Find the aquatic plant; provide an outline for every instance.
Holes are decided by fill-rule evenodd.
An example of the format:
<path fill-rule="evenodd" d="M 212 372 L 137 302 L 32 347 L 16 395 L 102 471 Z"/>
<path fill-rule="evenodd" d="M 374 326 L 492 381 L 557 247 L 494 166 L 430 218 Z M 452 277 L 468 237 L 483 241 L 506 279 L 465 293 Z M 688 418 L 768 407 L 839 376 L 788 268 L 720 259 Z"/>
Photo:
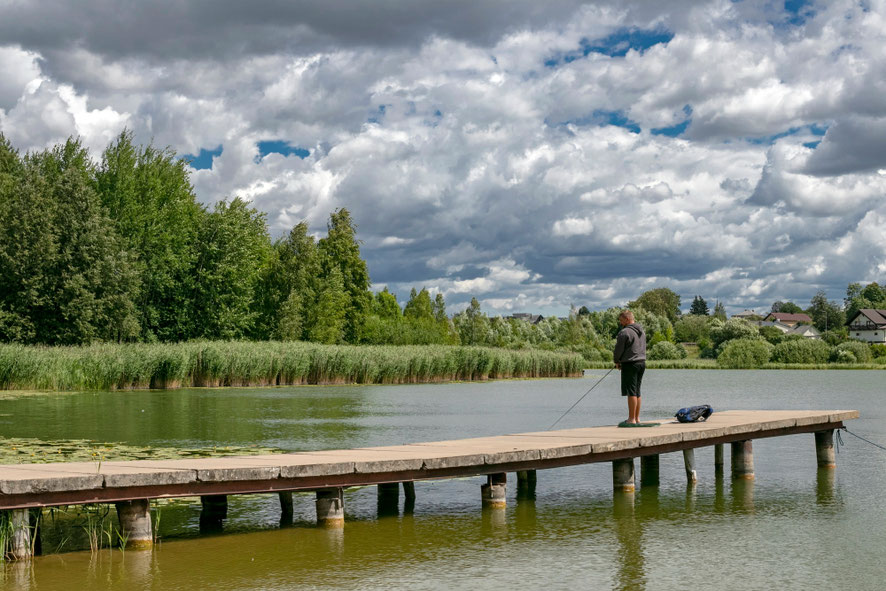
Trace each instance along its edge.
<path fill-rule="evenodd" d="M 325 345 L 303 342 L 241 342 L 196 341 L 170 344 L 100 344 L 81 347 L 57 347 L 0 345 L 0 389 L 75 390 L 101 390 L 206 386 L 247 386 L 358 383 L 410 383 L 458 380 L 478 380 L 520 377 L 564 377 L 580 375 L 586 363 L 579 354 L 528 349 L 518 350 L 438 345 L 390 346 Z"/>

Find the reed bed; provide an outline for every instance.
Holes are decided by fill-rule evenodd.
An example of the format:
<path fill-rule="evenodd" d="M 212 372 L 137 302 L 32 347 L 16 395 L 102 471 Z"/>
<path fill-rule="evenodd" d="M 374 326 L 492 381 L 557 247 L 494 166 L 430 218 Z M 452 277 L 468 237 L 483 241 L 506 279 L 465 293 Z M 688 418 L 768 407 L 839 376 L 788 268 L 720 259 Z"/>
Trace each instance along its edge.
<path fill-rule="evenodd" d="M 251 386 L 317 384 L 391 384 L 512 378 L 573 377 L 581 375 L 585 363 L 579 354 L 531 350 L 515 350 L 451 346 L 342 346 L 297 342 L 229 342 L 196 341 L 174 344 L 102 344 L 80 347 L 44 347 L 0 344 L 0 389 L 67 390 L 117 390 L 154 388 L 165 389 L 198 386 Z"/>

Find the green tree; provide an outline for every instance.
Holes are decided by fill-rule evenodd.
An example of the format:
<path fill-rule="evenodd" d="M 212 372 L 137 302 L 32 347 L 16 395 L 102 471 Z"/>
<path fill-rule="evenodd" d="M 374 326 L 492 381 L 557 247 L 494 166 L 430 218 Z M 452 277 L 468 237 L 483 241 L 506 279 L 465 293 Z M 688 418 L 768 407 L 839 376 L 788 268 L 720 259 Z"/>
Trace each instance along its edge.
<path fill-rule="evenodd" d="M 429 292 L 424 288 L 418 293 L 413 287 L 409 300 L 406 304 L 403 313 L 404 317 L 412 319 L 430 320 L 434 319 L 433 303 L 432 303 Z"/>
<path fill-rule="evenodd" d="M 254 301 L 262 270 L 266 265 L 270 254 L 271 246 L 263 213 L 251 208 L 241 198 L 235 198 L 229 202 L 224 201 L 217 203 L 213 212 L 205 217 L 205 222 L 200 234 L 200 249 L 197 261 L 193 317 L 196 321 L 195 336 L 212 339 L 239 339 L 253 332 L 257 313 Z"/>
<path fill-rule="evenodd" d="M 776 313 L 798 314 L 803 312 L 802 308 L 792 302 L 788 301 L 788 302 L 777 301 L 772 304 L 771 312 Z"/>
<path fill-rule="evenodd" d="M 768 362 L 773 350 L 773 346 L 764 340 L 739 338 L 728 342 L 717 357 L 717 364 L 725 368 L 738 369 L 757 368 Z"/>
<path fill-rule="evenodd" d="M 347 318 L 346 314 L 349 295 L 345 289 L 341 273 L 337 267 L 333 267 L 327 276 L 320 281 L 318 287 L 318 294 L 308 326 L 308 332 L 309 340 L 327 344 L 336 344 L 344 342 Z"/>
<path fill-rule="evenodd" d="M 201 331 L 198 322 L 190 316 L 195 287 L 198 242 L 206 213 L 196 200 L 186 164 L 170 149 L 158 150 L 152 146 L 140 147 L 133 145 L 131 132 L 125 130 L 105 151 L 95 175 L 94 185 L 120 236 L 124 237 L 128 248 L 134 253 L 142 287 L 136 301 L 143 338 L 147 340 L 176 341 L 188 339 Z"/>
<path fill-rule="evenodd" d="M 481 345 L 486 343 L 489 330 L 489 321 L 485 313 L 482 312 L 478 300 L 473 296 L 469 306 L 464 312 L 458 313 L 454 319 L 459 336 L 462 345 Z"/>
<path fill-rule="evenodd" d="M 712 316 L 715 318 L 725 322 L 726 320 L 726 314 L 724 305 L 719 301 L 717 301 L 714 308 Z"/>
<path fill-rule="evenodd" d="M 863 288 L 861 292 L 861 296 L 870 301 L 876 303 L 883 302 L 886 298 L 886 294 L 881 286 L 876 282 L 872 282 Z"/>
<path fill-rule="evenodd" d="M 344 341 L 352 343 L 358 342 L 361 332 L 361 326 L 368 312 L 372 297 L 369 290 L 370 279 L 366 263 L 361 257 L 359 243 L 356 237 L 356 228 L 347 209 L 342 208 L 332 213 L 327 226 L 328 232 L 326 237 L 319 240 L 318 245 L 322 275 L 328 278 L 333 269 L 338 269 L 347 298 L 344 304 L 345 312 Z"/>
<path fill-rule="evenodd" d="M 841 327 L 845 322 L 845 314 L 837 303 L 828 301 L 825 292 L 820 290 L 812 298 L 810 307 L 807 311 L 813 321 L 813 325 L 821 332 Z"/>
<path fill-rule="evenodd" d="M 435 318 L 439 322 L 448 322 L 448 317 L 446 314 L 445 302 L 444 297 L 442 293 L 437 293 L 435 297 L 433 308 L 433 314 Z"/>
<path fill-rule="evenodd" d="M 320 270 L 316 244 L 309 232 L 308 223 L 300 222 L 284 237 L 275 242 L 267 265 L 263 268 L 257 288 L 256 303 L 257 319 L 252 338 L 263 339 L 300 340 L 307 338 L 305 331 L 305 317 L 316 298 L 315 286 Z"/>
<path fill-rule="evenodd" d="M 132 258 L 107 215 L 90 183 L 92 165 L 79 140 L 69 139 L 62 145 L 18 160 L 5 139 L 0 139 L 0 295 L 0 339 L 18 342 L 71 345 L 102 341 L 127 341 L 139 332 L 133 301 L 138 291 L 138 275 L 134 272 Z"/>
<path fill-rule="evenodd" d="M 805 364 L 826 363 L 830 354 L 830 348 L 827 343 L 814 339 L 793 339 L 783 341 L 774 347 L 772 355 L 772 361 L 782 363 L 801 363 Z"/>
<path fill-rule="evenodd" d="M 700 296 L 696 295 L 690 307 L 689 315 L 705 316 L 709 315 L 709 309 L 707 304 L 705 300 Z"/>
<path fill-rule="evenodd" d="M 844 308 L 848 308 L 853 300 L 861 296 L 861 293 L 863 288 L 861 284 L 856 282 L 852 282 L 847 287 L 846 296 L 844 299 Z"/>
<path fill-rule="evenodd" d="M 724 344 L 730 341 L 740 339 L 748 340 L 759 339 L 760 335 L 757 327 L 739 318 L 732 318 L 723 323 L 718 320 L 712 323 L 710 331 L 710 336 L 714 347 L 719 351 Z"/>
<path fill-rule="evenodd" d="M 382 291 L 377 293 L 374 299 L 372 309 L 373 313 L 382 318 L 399 320 L 403 315 L 395 295 L 388 291 L 386 286 Z"/>
<path fill-rule="evenodd" d="M 699 343 L 710 339 L 710 325 L 711 319 L 709 316 L 689 315 L 685 315 L 678 320 L 674 325 L 675 337 L 678 342 L 690 342 Z"/>
<path fill-rule="evenodd" d="M 637 307 L 641 307 L 646 310 L 660 316 L 666 316 L 671 323 L 675 322 L 680 313 L 680 296 L 668 288 L 656 288 L 645 292 L 636 300 L 629 303 L 629 308 L 633 309 Z"/>

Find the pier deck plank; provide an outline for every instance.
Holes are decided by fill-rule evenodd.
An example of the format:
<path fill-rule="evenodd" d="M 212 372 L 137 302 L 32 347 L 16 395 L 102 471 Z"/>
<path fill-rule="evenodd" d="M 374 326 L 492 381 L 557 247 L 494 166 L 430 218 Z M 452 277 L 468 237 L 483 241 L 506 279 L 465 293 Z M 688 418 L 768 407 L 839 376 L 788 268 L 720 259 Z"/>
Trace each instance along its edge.
<path fill-rule="evenodd" d="M 600 426 L 344 450 L 328 450 L 253 456 L 172 460 L 154 460 L 0 465 L 0 509 L 210 494 L 229 494 L 355 486 L 378 483 L 454 477 L 590 463 L 682 450 L 714 444 L 838 428 L 845 421 L 859 417 L 856 410 L 771 410 L 759 411 L 737 410 L 715 412 L 707 422 L 682 424 L 666 417 L 658 427 L 629 429 L 612 426 Z"/>

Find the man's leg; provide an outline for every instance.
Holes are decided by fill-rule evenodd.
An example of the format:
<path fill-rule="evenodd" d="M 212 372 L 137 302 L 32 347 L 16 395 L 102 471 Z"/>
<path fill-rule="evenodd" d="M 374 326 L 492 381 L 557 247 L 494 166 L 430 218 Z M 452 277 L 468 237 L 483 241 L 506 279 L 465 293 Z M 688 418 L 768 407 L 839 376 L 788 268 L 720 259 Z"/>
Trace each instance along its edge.
<path fill-rule="evenodd" d="M 639 423 L 639 414 L 641 402 L 641 397 L 637 396 L 633 396 L 629 395 L 628 397 L 629 418 L 628 422 L 633 423 Z"/>

